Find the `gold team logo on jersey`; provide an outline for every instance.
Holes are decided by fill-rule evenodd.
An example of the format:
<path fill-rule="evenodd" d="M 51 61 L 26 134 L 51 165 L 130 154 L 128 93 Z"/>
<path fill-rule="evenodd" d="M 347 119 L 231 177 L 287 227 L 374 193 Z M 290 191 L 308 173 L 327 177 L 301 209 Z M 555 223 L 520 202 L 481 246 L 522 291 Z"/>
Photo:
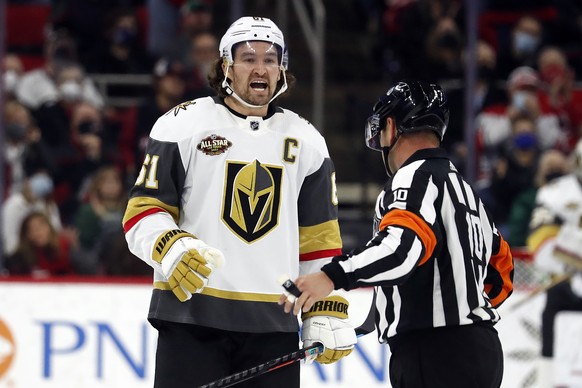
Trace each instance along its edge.
<path fill-rule="evenodd" d="M 283 168 L 279 166 L 263 164 L 256 160 L 251 163 L 228 161 L 226 168 L 226 180 L 223 203 L 222 220 L 234 233 L 247 243 L 251 243 L 263 237 L 275 228 L 278 223 L 281 198 L 281 189 Z"/>
<path fill-rule="evenodd" d="M 204 154 L 213 156 L 214 155 L 218 155 L 225 152 L 229 148 L 232 146 L 232 142 L 223 137 L 214 134 L 206 137 L 198 144 L 196 148 L 204 153 Z"/>
<path fill-rule="evenodd" d="M 188 106 L 193 105 L 197 102 L 193 101 L 187 101 L 178 105 L 171 109 L 166 114 L 172 111 L 173 109 L 174 115 L 175 116 L 177 116 L 181 109 L 182 110 L 186 110 Z"/>

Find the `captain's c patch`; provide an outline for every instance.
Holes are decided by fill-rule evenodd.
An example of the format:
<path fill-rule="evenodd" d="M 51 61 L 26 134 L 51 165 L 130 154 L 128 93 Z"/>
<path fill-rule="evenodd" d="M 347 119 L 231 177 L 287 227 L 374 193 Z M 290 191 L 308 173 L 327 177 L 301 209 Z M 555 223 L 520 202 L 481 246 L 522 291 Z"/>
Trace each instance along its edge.
<path fill-rule="evenodd" d="M 279 219 L 283 168 L 279 166 L 263 164 L 256 160 L 250 163 L 242 162 L 228 161 L 226 167 L 226 179 L 223 200 L 222 219 L 229 229 L 245 242 L 252 243 L 269 233 L 278 225 Z"/>
<path fill-rule="evenodd" d="M 200 151 L 207 155 L 218 155 L 225 152 L 229 148 L 232 146 L 232 142 L 225 138 L 215 134 L 206 137 L 198 144 L 196 148 Z"/>

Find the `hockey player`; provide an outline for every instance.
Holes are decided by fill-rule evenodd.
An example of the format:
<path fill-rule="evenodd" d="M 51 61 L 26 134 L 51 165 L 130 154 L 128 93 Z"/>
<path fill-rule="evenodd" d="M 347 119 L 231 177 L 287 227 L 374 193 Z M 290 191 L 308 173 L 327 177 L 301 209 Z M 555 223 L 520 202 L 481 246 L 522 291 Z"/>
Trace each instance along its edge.
<path fill-rule="evenodd" d="M 513 262 L 508 245 L 499 233 L 479 197 L 464 180 L 439 146 L 447 127 L 449 112 L 444 94 L 438 85 L 414 81 L 401 81 L 382 95 L 374 107 L 366 128 L 366 140 L 368 147 L 382 152 L 385 165 L 391 178 L 380 195 L 376 207 L 377 233 L 366 245 L 346 255 L 337 256 L 318 273 L 298 277 L 296 284 L 302 294 L 292 306 L 283 294 L 278 301 L 295 314 L 309 309 L 335 289 L 349 290 L 360 287 L 375 286 L 376 298 L 376 327 L 380 342 L 389 344 L 392 353 L 390 363 L 390 380 L 394 388 L 465 387 L 497 388 L 501 385 L 503 370 L 502 348 L 494 325 L 500 318 L 496 309 L 512 292 Z"/>
<path fill-rule="evenodd" d="M 310 123 L 293 112 L 274 105 L 273 101 L 286 90 L 292 77 L 287 73 L 288 57 L 283 34 L 270 19 L 259 17 L 243 17 L 232 24 L 220 41 L 220 56 L 209 76 L 209 82 L 219 95 L 183 102 L 158 119 L 151 132 L 142 169 L 132 190 L 124 220 L 126 238 L 131 251 L 154 268 L 154 287 L 148 319 L 158 331 L 155 388 L 199 386 L 299 349 L 298 318 L 287 315 L 277 303 L 281 287 L 277 280 L 283 273 L 294 277 L 317 270 L 333 256 L 341 253 L 341 240 L 337 217 L 337 202 L 334 167 L 323 137 Z M 347 311 L 322 310 L 303 321 L 304 332 L 315 318 L 333 322 L 317 340 L 325 345 L 327 351 L 317 359 L 321 362 L 333 362 L 350 353 L 356 341 L 355 331 L 348 322 Z M 299 364 L 295 363 L 238 385 L 242 387 L 299 387 Z M 333 296 L 335 302 L 348 303 L 339 296 Z"/>
<path fill-rule="evenodd" d="M 572 154 L 574 169 L 572 173 L 553 180 L 538 190 L 536 197 L 536 207 L 533 212 L 530 223 L 530 234 L 527 241 L 528 248 L 533 255 L 536 266 L 552 276 L 566 278 L 546 291 L 546 303 L 542 315 L 542 338 L 541 361 L 539 367 L 540 387 L 554 387 L 554 381 L 552 360 L 554 355 L 554 327 L 556 315 L 561 311 L 582 311 L 582 139 L 577 144 Z"/>

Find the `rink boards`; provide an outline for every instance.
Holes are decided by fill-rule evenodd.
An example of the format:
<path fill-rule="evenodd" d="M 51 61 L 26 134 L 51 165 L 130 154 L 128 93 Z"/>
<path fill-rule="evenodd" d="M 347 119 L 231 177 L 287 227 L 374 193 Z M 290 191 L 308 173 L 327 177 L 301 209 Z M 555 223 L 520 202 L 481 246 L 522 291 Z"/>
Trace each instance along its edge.
<path fill-rule="evenodd" d="M 156 333 L 145 319 L 148 309 L 151 287 L 147 282 L 113 282 L 107 280 L 91 282 L 70 281 L 52 282 L 0 281 L 0 388 L 27 388 L 32 386 L 41 388 L 106 387 L 143 388 L 152 386 Z M 517 292 L 501 310 L 503 319 L 497 326 L 502 339 L 506 358 L 504 388 L 536 386 L 529 382 L 535 374 L 535 361 L 539 351 L 539 327 L 544 298 L 542 294 L 518 309 L 511 311 L 511 302 L 524 296 Z M 389 387 L 388 365 L 390 356 L 388 346 L 379 345 L 373 333 L 359 338 L 358 344 L 352 355 L 338 363 L 324 366 L 316 364 L 302 366 L 302 387 Z M 582 316 L 571 314 L 558 319 L 559 334 L 557 349 L 561 361 L 556 370 L 564 386 L 582 387 Z M 371 301 L 371 290 L 357 290 L 349 293 L 351 318 L 358 324 L 364 319 Z"/>

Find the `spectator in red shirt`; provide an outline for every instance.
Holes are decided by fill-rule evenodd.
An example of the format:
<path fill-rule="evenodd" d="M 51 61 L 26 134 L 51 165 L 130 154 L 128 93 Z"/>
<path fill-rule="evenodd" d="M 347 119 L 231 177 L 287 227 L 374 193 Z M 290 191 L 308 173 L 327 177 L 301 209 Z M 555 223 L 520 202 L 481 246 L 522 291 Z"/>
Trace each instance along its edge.
<path fill-rule="evenodd" d="M 20 240 L 16 252 L 8 257 L 5 264 L 10 275 L 31 275 L 36 277 L 66 275 L 74 273 L 72 263 L 75 259 L 76 248 L 77 244 L 75 234 L 69 231 L 58 233 L 51 224 L 47 216 L 40 212 L 33 212 L 28 215 L 22 223 L 20 231 Z"/>
<path fill-rule="evenodd" d="M 560 118 L 561 122 L 567 133 L 568 141 L 568 152 L 572 150 L 580 137 L 582 133 L 582 90 L 574 88 L 575 76 L 574 70 L 570 67 L 563 51 L 557 47 L 545 47 L 540 53 L 538 59 L 538 67 L 541 79 L 541 85 L 544 91 L 540 96 L 540 103 L 543 108 L 553 112 Z"/>

